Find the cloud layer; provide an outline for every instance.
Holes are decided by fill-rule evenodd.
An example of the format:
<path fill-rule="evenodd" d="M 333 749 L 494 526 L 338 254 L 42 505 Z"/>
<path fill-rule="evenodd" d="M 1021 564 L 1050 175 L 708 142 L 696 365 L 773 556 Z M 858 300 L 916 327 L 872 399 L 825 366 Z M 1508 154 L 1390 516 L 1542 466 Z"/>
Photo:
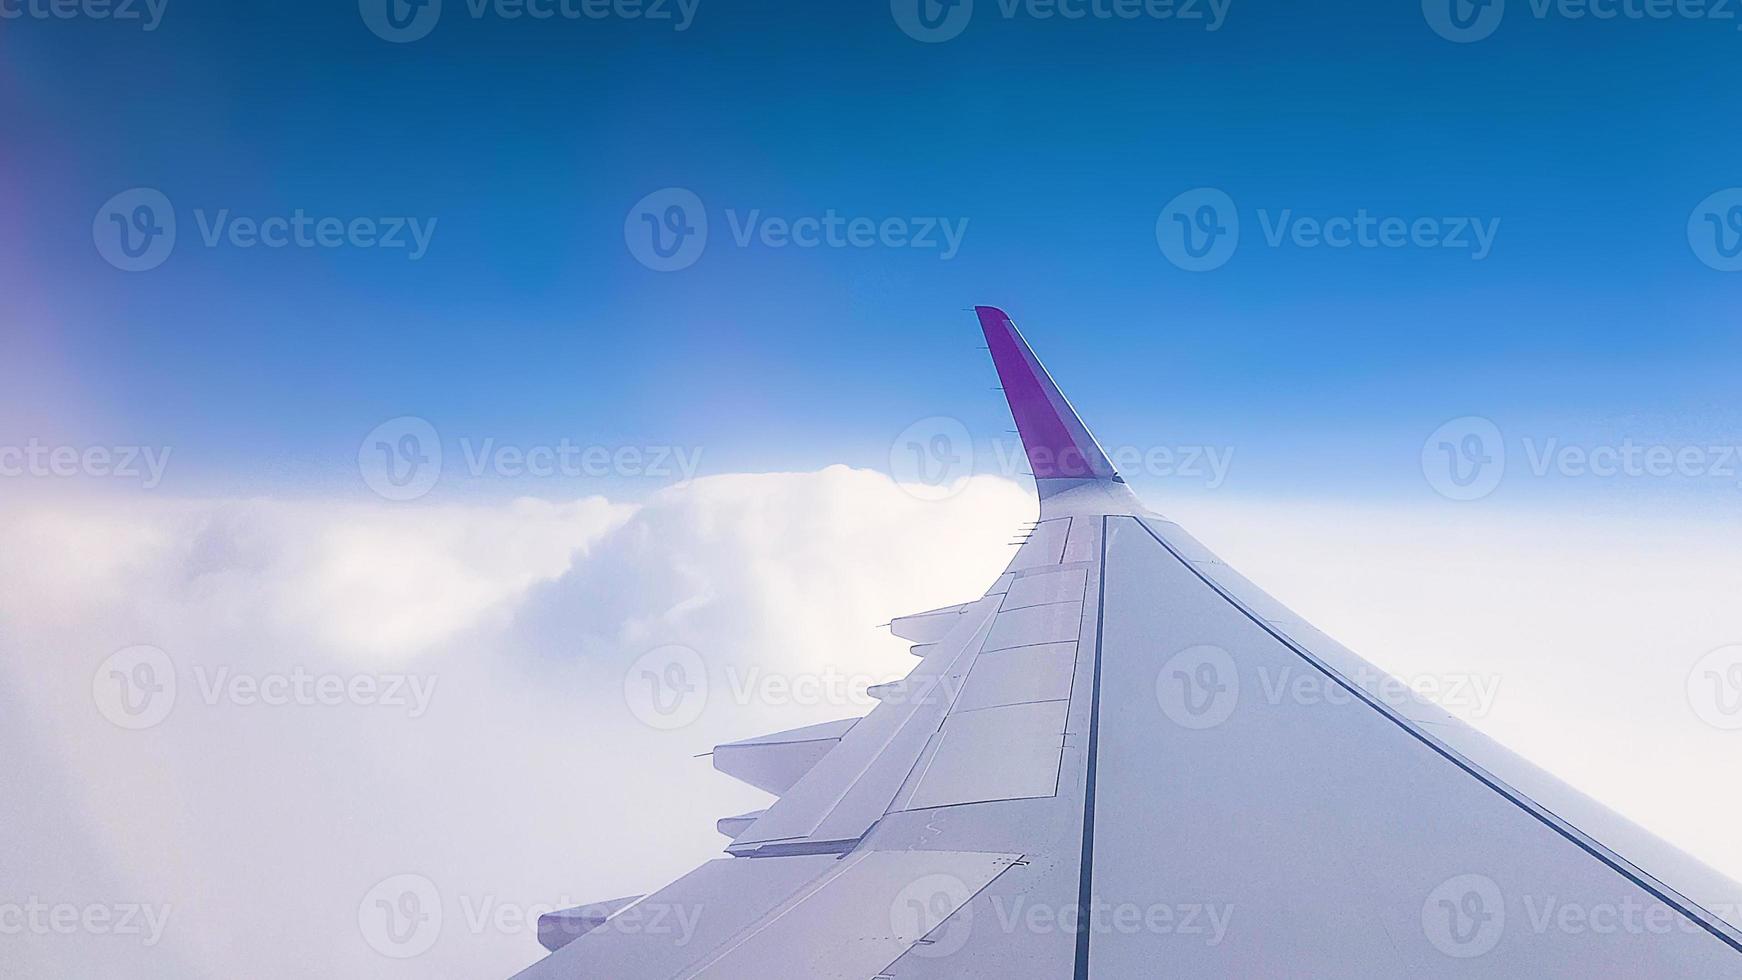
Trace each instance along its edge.
<path fill-rule="evenodd" d="M 913 663 L 903 644 L 875 627 L 894 615 L 973 597 L 1001 569 L 1011 531 L 1033 511 L 1026 494 L 1010 483 L 980 479 L 947 503 L 924 503 L 881 475 L 834 467 L 819 473 L 712 477 L 631 507 L 597 500 L 446 507 L 240 501 L 39 505 L 10 511 L 0 574 L 0 689 L 9 744 L 22 749 L 1 765 L 15 840 L 0 869 L 10 901 L 169 908 L 162 939 L 89 933 L 5 936 L 9 960 L 34 975 L 227 976 L 505 976 L 540 955 L 533 928 L 540 904 L 577 904 L 652 889 L 720 851 L 712 821 L 768 802 L 695 758 L 717 742 L 865 711 L 864 684 L 898 676 Z M 624 695 L 629 668 L 647 651 L 676 644 L 697 652 L 714 681 L 697 717 L 675 730 L 649 726 Z M 414 959 L 393 960 L 372 949 L 358 908 L 380 881 L 406 873 L 431 882 L 442 917 L 431 948 Z M 162 653 L 175 690 L 161 722 L 131 731 L 121 695 L 143 644 Z M 768 695 L 766 677 L 856 680 Z"/>
<path fill-rule="evenodd" d="M 16 843 L 0 860 L 1 902 L 168 908 L 160 942 L 93 929 L 0 937 L 23 975 L 237 976 L 505 976 L 539 956 L 532 923 L 542 904 L 575 904 L 652 890 L 720 850 L 712 820 L 768 802 L 694 758 L 717 742 L 864 712 L 863 686 L 903 674 L 913 660 L 878 624 L 896 615 L 975 597 L 1004 565 L 1010 532 L 1034 511 L 1026 491 L 986 477 L 945 502 L 922 501 L 880 474 L 835 467 L 818 473 L 710 477 L 631 506 L 597 499 L 455 507 L 284 501 L 87 501 L 9 507 L 0 567 L 0 723 L 6 738 L 0 817 Z M 1738 525 L 1509 514 L 1453 505 L 1411 511 L 1215 501 L 1173 515 L 1270 591 L 1383 667 L 1405 677 L 1479 674 L 1500 684 L 1472 721 L 1733 876 L 1742 871 L 1742 849 L 1726 826 L 1742 795 L 1717 773 L 1733 767 L 1741 732 L 1719 731 L 1689 708 L 1686 678 L 1706 652 L 1742 640 Z M 440 918 L 420 956 L 397 960 L 372 948 L 372 888 L 410 874 L 433 890 L 419 913 Z M 704 666 L 681 716 L 652 713 L 636 691 L 650 651 L 689 650 Z M 157 723 L 134 731 L 118 692 L 144 676 L 174 677 L 174 699 Z M 164 674 L 132 673 L 161 655 Z"/>

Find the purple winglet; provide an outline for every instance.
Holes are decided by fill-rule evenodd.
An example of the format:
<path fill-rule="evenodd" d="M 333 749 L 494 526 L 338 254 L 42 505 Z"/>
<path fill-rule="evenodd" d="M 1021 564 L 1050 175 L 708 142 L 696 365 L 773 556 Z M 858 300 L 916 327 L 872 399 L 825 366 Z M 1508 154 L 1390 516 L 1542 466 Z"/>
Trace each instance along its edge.
<path fill-rule="evenodd" d="M 1034 354 L 1008 315 L 995 307 L 977 306 L 976 311 L 1036 480 L 1057 479 L 1123 481 L 1102 450 Z"/>

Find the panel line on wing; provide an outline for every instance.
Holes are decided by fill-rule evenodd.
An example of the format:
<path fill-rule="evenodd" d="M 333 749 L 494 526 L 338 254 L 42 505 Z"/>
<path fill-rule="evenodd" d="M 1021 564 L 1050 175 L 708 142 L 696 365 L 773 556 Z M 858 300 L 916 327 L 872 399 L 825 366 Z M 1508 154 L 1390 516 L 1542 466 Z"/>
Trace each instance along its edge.
<path fill-rule="evenodd" d="M 1092 664 L 1082 840 L 1080 863 L 1075 967 L 1074 980 L 1089 980 L 1090 939 L 1092 935 L 1094 838 L 1102 653 L 1106 599 L 1108 518 L 1101 517 L 1100 560 L 1094 653 Z"/>

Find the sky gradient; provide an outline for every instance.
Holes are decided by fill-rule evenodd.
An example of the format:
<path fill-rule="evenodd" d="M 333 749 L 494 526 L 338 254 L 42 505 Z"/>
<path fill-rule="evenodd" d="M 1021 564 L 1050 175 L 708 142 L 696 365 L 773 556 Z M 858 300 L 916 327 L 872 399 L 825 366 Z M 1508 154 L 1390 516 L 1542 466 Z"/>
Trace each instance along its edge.
<path fill-rule="evenodd" d="M 898 433 L 924 416 L 960 419 L 983 455 L 1009 425 L 968 307 L 991 302 L 1010 311 L 1105 444 L 1231 449 L 1237 462 L 1217 488 L 1246 496 L 1421 496 L 1423 440 L 1448 418 L 1492 418 L 1508 439 L 1613 444 L 1628 436 L 1673 446 L 1735 441 L 1736 277 L 1704 264 L 1689 245 L 1689 215 L 1707 195 L 1742 184 L 1742 140 L 1725 115 L 1742 39 L 1733 20 L 1578 20 L 1515 1 L 1492 36 L 1467 44 L 1442 38 L 1415 3 L 1371 10 L 1235 2 L 1216 31 L 1181 19 L 1052 18 L 982 0 L 958 37 L 921 44 L 881 5 L 701 4 L 686 30 L 645 19 L 521 18 L 451 0 L 426 38 L 390 44 L 350 5 L 169 4 L 154 31 L 116 21 L 15 19 L 4 34 L 4 250 L 5 442 L 173 446 L 164 488 L 177 493 L 361 492 L 356 447 L 376 423 L 407 414 L 431 421 L 451 457 L 475 443 L 693 446 L 705 472 L 816 468 L 836 461 L 887 469 Z M 429 229 L 427 250 L 205 244 L 207 226 L 301 214 L 314 219 L 416 219 Z M 1283 220 L 1353 218 L 1474 219 L 1494 231 L 1490 249 L 1315 247 L 1269 241 Z M 961 230 L 959 248 L 770 246 L 753 220 L 829 216 L 941 220 Z M 93 215 L 133 187 L 161 191 L 180 224 L 174 251 L 151 272 L 121 272 L 94 248 Z M 1224 191 L 1243 223 L 1239 248 L 1221 268 L 1191 273 L 1168 261 L 1156 233 L 1166 205 L 1194 187 Z M 663 187 L 692 191 L 711 222 L 706 249 L 687 269 L 654 272 L 625 243 L 633 206 Z M 1717 499 L 1714 479 L 1576 485 L 1571 492 Z M 587 478 L 507 481 L 511 492 L 559 497 L 617 486 Z M 1141 473 L 1132 482 L 1187 496 L 1207 483 Z M 444 479 L 438 494 L 491 493 L 500 481 Z M 1510 481 L 1507 494 L 1561 493 Z"/>
<path fill-rule="evenodd" d="M 480 901 L 514 912 L 645 892 L 719 852 L 714 819 L 768 804 L 699 758 L 718 742 L 865 712 L 870 697 L 740 695 L 724 678 L 895 680 L 914 660 L 878 622 L 978 595 L 1005 564 L 1012 530 L 1035 514 L 973 305 L 1005 308 L 1137 491 L 1294 609 L 1399 678 L 1495 681 L 1472 724 L 1739 880 L 1735 759 L 1742 718 L 1742 414 L 1736 401 L 1742 262 L 1742 140 L 1733 121 L 1742 37 L 1733 18 L 1605 19 L 1535 0 L 1340 5 L 1062 0 L 1084 18 L 1046 17 L 1044 0 L 665 3 L 675 17 L 512 17 L 519 0 L 135 3 L 149 23 L 93 17 L 100 5 L 0 0 L 0 733 L 0 820 L 18 844 L 0 855 L 0 901 L 159 902 L 174 912 L 160 945 L 117 936 L 0 936 L 0 962 L 40 976 L 505 976 L 540 955 L 529 921 L 471 920 Z M 427 713 L 379 703 L 274 706 L 204 686 L 217 670 L 242 679 L 404 676 L 431 681 Z M 448 922 L 425 954 L 382 953 L 358 911 L 407 871 L 439 884 Z M 628 693 L 643 658 L 676 645 L 697 653 L 718 683 L 688 728 L 651 725 Z M 116 712 L 113 668 L 138 655 L 181 684 L 143 729 Z"/>

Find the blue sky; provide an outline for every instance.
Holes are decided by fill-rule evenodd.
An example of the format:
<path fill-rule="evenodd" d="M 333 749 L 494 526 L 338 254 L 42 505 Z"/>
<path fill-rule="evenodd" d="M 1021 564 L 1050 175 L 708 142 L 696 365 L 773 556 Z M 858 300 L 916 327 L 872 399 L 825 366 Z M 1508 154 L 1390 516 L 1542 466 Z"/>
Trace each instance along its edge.
<path fill-rule="evenodd" d="M 703 449 L 702 472 L 890 464 L 890 443 L 915 418 L 953 416 L 983 443 L 1008 427 L 968 306 L 989 302 L 1009 309 L 1105 444 L 1232 447 L 1228 492 L 1261 496 L 1431 496 L 1419 464 L 1424 439 L 1450 417 L 1492 418 L 1507 437 L 1609 445 L 1629 437 L 1674 447 L 1737 441 L 1738 277 L 1703 264 L 1688 242 L 1689 216 L 1708 194 L 1742 185 L 1742 140 L 1730 117 L 1742 38 L 1733 19 L 1576 19 L 1515 0 L 1490 38 L 1457 44 L 1435 33 L 1419 4 L 1329 6 L 1235 0 L 1218 30 L 1176 19 L 1044 19 L 983 0 L 957 38 L 924 44 L 902 32 L 888 4 L 701 3 L 686 31 L 639 18 L 515 20 L 451 0 L 428 37 L 395 45 L 370 32 L 356 4 L 241 5 L 170 0 L 155 31 L 113 21 L 13 19 L 0 36 L 4 363 L 0 441 L 174 446 L 171 493 L 358 493 L 357 444 L 382 419 L 425 417 L 456 456 L 458 438 L 520 444 L 676 445 Z M 426 255 L 384 248 L 206 247 L 199 227 L 220 215 L 262 219 L 300 212 L 314 218 L 434 220 Z M 1265 232 L 1285 215 L 1322 221 L 1364 212 L 1376 218 L 1474 220 L 1494 229 L 1492 249 L 1272 247 Z M 941 220 L 963 230 L 959 249 L 739 246 L 732 231 L 750 216 Z M 93 246 L 93 218 L 112 196 L 139 186 L 163 192 L 179 222 L 174 253 L 147 273 L 117 270 Z M 1157 220 L 1177 194 L 1205 186 L 1228 194 L 1243 224 L 1239 248 L 1220 269 L 1186 272 L 1158 247 Z M 643 196 L 670 186 L 694 192 L 711 225 L 700 259 L 675 273 L 649 270 L 626 245 L 625 220 Z M 1593 484 L 1588 492 L 1687 496 L 1729 507 L 1734 479 Z M 647 489 L 647 481 L 508 481 L 507 490 L 549 496 Z M 1203 492 L 1197 482 L 1136 477 L 1162 495 Z M 496 491 L 444 481 L 435 496 Z M 1507 484 L 1520 497 L 1557 490 Z"/>

